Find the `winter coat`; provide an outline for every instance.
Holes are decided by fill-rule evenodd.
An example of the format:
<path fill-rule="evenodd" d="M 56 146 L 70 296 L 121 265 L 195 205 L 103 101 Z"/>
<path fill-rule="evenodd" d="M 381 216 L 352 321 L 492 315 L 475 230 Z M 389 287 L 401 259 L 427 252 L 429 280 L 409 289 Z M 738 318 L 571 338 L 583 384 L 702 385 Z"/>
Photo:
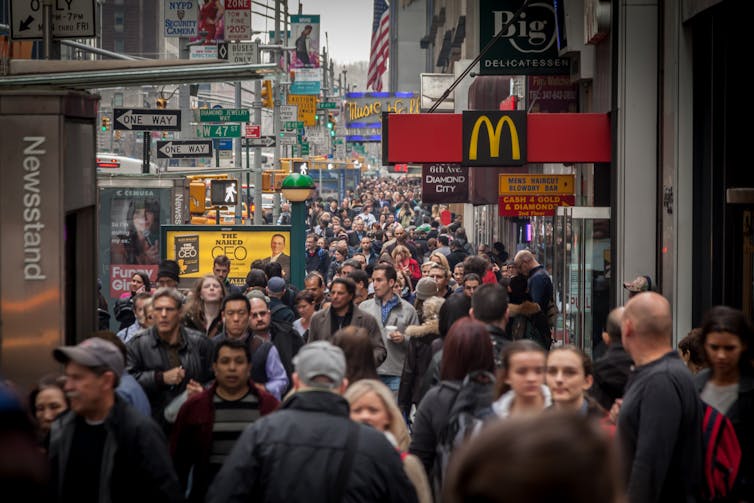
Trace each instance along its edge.
<path fill-rule="evenodd" d="M 307 390 L 297 392 L 284 402 L 280 410 L 257 421 L 244 431 L 210 488 L 207 503 L 248 501 L 287 502 L 299 501 L 318 502 L 337 501 L 334 489 L 350 432 L 355 426 L 357 434 L 357 446 L 349 467 L 342 502 L 417 502 L 416 493 L 404 470 L 399 454 L 381 432 L 371 427 L 349 421 L 349 402 L 331 391 Z"/>
<path fill-rule="evenodd" d="M 407 327 L 406 334 L 409 338 L 409 344 L 404 364 L 399 391 L 398 402 L 399 408 L 405 412 L 409 412 L 412 404 L 419 404 L 422 398 L 421 387 L 423 377 L 429 367 L 433 355 L 432 342 L 440 337 L 437 317 L 425 321 L 422 325 Z"/>
<path fill-rule="evenodd" d="M 127 345 L 128 354 L 127 363 L 127 372 L 134 376 L 144 389 L 149 399 L 153 417 L 159 424 L 166 426 L 163 413 L 166 406 L 186 389 L 186 385 L 191 378 L 203 385 L 212 379 L 212 366 L 213 342 L 203 334 L 185 327 L 180 327 L 181 339 L 178 355 L 182 366 L 186 373 L 185 378 L 180 385 L 169 385 L 162 380 L 162 372 L 172 369 L 165 346 L 161 341 L 155 326 L 136 335 Z"/>
<path fill-rule="evenodd" d="M 166 439 L 156 423 L 141 414 L 115 394 L 115 401 L 104 422 L 106 435 L 100 468 L 98 499 L 101 503 L 146 501 L 158 501 L 166 503 L 183 501 L 183 496 L 166 447 Z M 70 411 L 61 415 L 54 421 L 51 429 L 49 455 L 51 472 L 50 488 L 61 502 L 65 474 L 72 450 L 81 448 L 81 446 L 72 445 L 77 423 L 82 418 Z"/>
<path fill-rule="evenodd" d="M 515 333 L 514 327 L 521 326 L 525 329 L 527 320 L 531 321 L 536 331 L 535 338 L 535 342 L 539 343 L 544 349 L 549 350 L 551 343 L 550 331 L 545 313 L 537 303 L 529 301 L 525 301 L 520 304 L 509 304 L 508 309 L 509 318 L 505 332 L 514 340 L 520 339 L 525 337 L 525 333 Z M 515 321 L 519 319 L 518 323 Z"/>

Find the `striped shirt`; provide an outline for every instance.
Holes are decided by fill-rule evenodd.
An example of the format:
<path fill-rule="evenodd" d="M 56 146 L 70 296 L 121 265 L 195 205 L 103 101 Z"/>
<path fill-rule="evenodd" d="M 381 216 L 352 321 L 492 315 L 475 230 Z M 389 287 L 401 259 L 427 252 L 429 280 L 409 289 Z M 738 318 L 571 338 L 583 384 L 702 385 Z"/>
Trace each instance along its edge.
<path fill-rule="evenodd" d="M 213 400 L 215 411 L 210 459 L 210 463 L 215 470 L 219 470 L 237 440 L 245 428 L 260 417 L 259 402 L 258 398 L 250 391 L 243 398 L 231 401 L 226 400 L 215 394 Z"/>

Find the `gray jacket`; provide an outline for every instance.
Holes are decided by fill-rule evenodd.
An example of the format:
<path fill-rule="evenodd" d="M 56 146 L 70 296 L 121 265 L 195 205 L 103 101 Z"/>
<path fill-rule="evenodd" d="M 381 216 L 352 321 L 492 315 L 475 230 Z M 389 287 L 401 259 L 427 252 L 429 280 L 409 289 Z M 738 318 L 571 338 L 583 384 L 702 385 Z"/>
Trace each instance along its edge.
<path fill-rule="evenodd" d="M 160 424 L 165 425 L 163 413 L 165 407 L 185 390 L 190 378 L 204 385 L 213 378 L 211 367 L 213 346 L 212 341 L 198 331 L 180 326 L 181 345 L 178 349 L 178 356 L 187 376 L 180 385 L 167 385 L 161 379 L 162 372 L 172 369 L 165 346 L 161 342 L 155 326 L 138 334 L 128 342 L 127 371 L 136 378 L 146 392 L 150 402 L 153 417 Z"/>
<path fill-rule="evenodd" d="M 382 335 L 382 330 L 377 320 L 371 315 L 362 310 L 353 304 L 353 312 L 350 325 L 366 328 L 372 343 L 375 367 L 379 367 L 386 359 L 387 353 Z M 331 317 L 331 307 L 330 306 L 317 312 L 311 317 L 309 332 L 309 342 L 320 340 L 326 340 L 332 343 L 332 337 L 335 331 L 332 330 Z"/>
<path fill-rule="evenodd" d="M 360 309 L 372 315 L 377 321 L 382 330 L 382 338 L 387 351 L 387 358 L 377 370 L 379 375 L 396 376 L 401 376 L 409 344 L 409 337 L 405 335 L 406 327 L 420 324 L 414 307 L 408 302 L 402 299 L 390 311 L 383 325 L 382 320 L 381 308 L 382 302 L 375 298 L 364 301 L 359 305 Z M 400 343 L 396 343 L 389 339 L 387 331 L 384 327 L 390 325 L 397 325 L 397 330 L 404 334 L 404 341 Z"/>

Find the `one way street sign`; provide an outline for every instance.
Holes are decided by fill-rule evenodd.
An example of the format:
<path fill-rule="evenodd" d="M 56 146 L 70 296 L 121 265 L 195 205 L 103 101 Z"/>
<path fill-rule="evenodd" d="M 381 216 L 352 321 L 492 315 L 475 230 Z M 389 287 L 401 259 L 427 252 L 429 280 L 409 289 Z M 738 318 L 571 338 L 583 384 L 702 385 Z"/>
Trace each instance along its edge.
<path fill-rule="evenodd" d="M 271 147 L 275 146 L 276 142 L 276 138 L 273 136 L 263 136 L 259 138 L 243 138 L 243 146 L 254 147 Z"/>
<path fill-rule="evenodd" d="M 181 131 L 181 110 L 143 109 L 134 109 L 114 108 L 114 115 L 115 119 L 114 124 L 114 130 L 124 130 L 145 131 L 149 130 L 166 131 Z"/>
<path fill-rule="evenodd" d="M 157 141 L 157 158 L 194 158 L 211 157 L 213 153 L 212 140 L 190 140 L 180 141 L 175 140 L 171 141 Z"/>

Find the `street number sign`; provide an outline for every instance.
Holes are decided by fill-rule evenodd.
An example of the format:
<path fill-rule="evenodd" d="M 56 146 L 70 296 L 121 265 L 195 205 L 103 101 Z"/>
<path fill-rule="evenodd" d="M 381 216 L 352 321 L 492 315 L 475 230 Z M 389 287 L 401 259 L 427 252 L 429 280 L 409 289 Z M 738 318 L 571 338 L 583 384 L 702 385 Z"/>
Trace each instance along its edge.
<path fill-rule="evenodd" d="M 317 106 L 318 109 L 336 109 L 337 107 L 337 103 L 335 102 L 319 102 Z"/>
<path fill-rule="evenodd" d="M 240 138 L 242 135 L 242 127 L 238 124 L 230 124 L 228 125 L 202 125 L 197 127 L 197 136 L 205 138 Z"/>

